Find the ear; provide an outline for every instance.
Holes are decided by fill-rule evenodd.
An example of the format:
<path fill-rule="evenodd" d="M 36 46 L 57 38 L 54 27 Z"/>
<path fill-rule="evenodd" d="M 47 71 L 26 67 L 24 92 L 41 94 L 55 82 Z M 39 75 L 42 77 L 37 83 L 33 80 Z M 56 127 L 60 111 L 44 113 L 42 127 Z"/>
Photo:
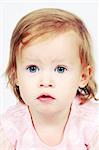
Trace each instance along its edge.
<path fill-rule="evenodd" d="M 18 87 L 19 85 L 19 83 L 18 78 L 16 73 L 15 76 L 15 83 Z"/>
<path fill-rule="evenodd" d="M 18 87 L 19 85 L 19 83 L 17 79 L 16 78 L 15 83 Z"/>
<path fill-rule="evenodd" d="M 90 66 L 88 66 L 83 69 L 82 70 L 80 83 L 79 87 L 83 88 L 84 87 L 87 85 L 93 73 L 93 68 Z"/>

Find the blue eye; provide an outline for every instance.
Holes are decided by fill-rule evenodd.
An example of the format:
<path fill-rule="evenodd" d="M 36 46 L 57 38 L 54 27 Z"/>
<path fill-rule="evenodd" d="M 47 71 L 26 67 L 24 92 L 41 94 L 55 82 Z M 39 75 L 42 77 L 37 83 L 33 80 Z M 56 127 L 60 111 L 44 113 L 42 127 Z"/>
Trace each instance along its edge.
<path fill-rule="evenodd" d="M 59 73 L 64 73 L 67 69 L 65 67 L 59 66 L 56 68 L 55 67 L 55 71 L 57 71 Z"/>
<path fill-rule="evenodd" d="M 40 70 L 39 69 L 37 66 L 33 65 L 30 66 L 25 69 L 32 73 L 35 73 Z"/>

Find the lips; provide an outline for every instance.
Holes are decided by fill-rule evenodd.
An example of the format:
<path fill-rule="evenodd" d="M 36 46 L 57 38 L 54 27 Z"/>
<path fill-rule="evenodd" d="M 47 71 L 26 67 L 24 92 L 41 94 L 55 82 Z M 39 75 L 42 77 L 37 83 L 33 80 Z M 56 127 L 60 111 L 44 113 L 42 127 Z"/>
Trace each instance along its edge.
<path fill-rule="evenodd" d="M 41 102 L 43 102 L 48 103 L 53 101 L 54 100 L 56 99 L 52 96 L 47 94 L 42 94 L 36 98 Z"/>

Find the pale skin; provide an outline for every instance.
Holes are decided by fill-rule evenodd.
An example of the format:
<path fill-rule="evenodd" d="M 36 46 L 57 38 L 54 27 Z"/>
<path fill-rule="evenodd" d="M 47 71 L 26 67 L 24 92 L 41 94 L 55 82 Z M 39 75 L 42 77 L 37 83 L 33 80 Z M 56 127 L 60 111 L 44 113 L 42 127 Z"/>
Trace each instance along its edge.
<path fill-rule="evenodd" d="M 79 86 L 83 87 L 87 84 L 90 77 L 92 73 L 92 70 L 91 66 L 87 66 L 87 67 L 82 69 L 82 67 L 79 55 L 79 42 L 80 44 L 79 36 L 73 31 L 68 31 L 57 36 L 37 43 L 31 43 L 28 47 L 24 48 L 22 54 L 21 58 L 17 56 L 17 77 L 16 82 L 19 87 L 21 95 L 21 96 L 24 101 L 29 107 L 29 108 L 35 128 L 36 131 L 40 139 L 45 143 L 50 146 L 53 146 L 58 144 L 62 141 L 64 133 L 64 129 L 68 121 L 68 119 L 72 102 L 76 95 L 77 90 Z M 49 103 L 43 103 L 38 101 L 37 98 L 41 93 L 46 93 L 56 98 L 55 99 L 55 100 Z"/>

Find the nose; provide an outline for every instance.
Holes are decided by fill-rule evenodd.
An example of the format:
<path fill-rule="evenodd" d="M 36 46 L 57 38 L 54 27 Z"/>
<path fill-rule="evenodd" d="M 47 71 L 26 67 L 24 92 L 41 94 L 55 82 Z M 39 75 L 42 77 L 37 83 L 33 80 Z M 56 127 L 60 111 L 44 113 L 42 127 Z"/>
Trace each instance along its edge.
<path fill-rule="evenodd" d="M 46 73 L 48 72 L 44 73 L 43 73 L 42 77 L 41 75 L 39 86 L 42 87 L 48 88 L 49 87 L 53 87 L 51 88 L 55 87 L 55 84 L 53 80 L 51 75 L 49 74 L 51 73 Z"/>
<path fill-rule="evenodd" d="M 53 87 L 53 85 L 51 84 L 40 84 L 40 87 Z"/>

